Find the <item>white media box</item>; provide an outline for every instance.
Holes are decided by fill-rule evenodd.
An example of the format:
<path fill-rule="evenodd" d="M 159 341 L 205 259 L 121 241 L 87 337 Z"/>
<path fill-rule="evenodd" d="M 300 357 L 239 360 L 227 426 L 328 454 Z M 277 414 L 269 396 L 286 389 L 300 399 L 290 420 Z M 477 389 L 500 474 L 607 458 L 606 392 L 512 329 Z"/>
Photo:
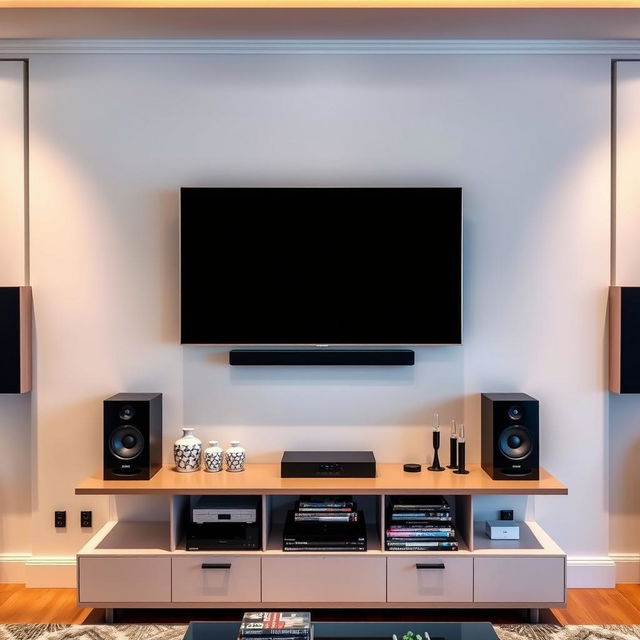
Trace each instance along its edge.
<path fill-rule="evenodd" d="M 520 537 L 520 532 L 519 525 L 515 521 L 499 520 L 487 521 L 485 527 L 485 531 L 488 537 L 492 539 L 513 540 L 518 540 Z"/>

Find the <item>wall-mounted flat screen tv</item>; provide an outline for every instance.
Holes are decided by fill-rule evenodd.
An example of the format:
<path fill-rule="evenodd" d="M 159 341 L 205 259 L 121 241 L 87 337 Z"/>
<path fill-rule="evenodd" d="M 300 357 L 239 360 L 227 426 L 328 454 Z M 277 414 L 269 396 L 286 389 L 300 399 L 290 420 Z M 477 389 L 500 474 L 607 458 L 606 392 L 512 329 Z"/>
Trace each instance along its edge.
<path fill-rule="evenodd" d="M 182 188 L 180 222 L 181 266 L 181 343 L 186 344 L 234 345 L 441 345 L 462 343 L 462 190 L 458 188 L 313 188 Z"/>

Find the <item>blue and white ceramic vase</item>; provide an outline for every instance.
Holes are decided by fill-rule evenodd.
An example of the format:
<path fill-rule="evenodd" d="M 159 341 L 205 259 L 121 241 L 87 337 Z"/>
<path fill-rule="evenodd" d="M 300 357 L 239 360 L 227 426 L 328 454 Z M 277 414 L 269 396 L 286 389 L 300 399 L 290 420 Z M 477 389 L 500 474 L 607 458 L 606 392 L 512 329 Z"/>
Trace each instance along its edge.
<path fill-rule="evenodd" d="M 218 446 L 218 441 L 209 441 L 209 447 L 204 452 L 205 471 L 210 472 L 220 472 L 223 468 L 223 463 L 224 453 L 222 448 Z"/>
<path fill-rule="evenodd" d="M 231 446 L 225 451 L 225 465 L 226 471 L 233 472 L 239 472 L 244 471 L 244 467 L 246 458 L 246 452 L 244 448 L 240 446 L 240 441 L 231 441 Z"/>
<path fill-rule="evenodd" d="M 202 444 L 200 440 L 193 435 L 194 428 L 183 428 L 183 436 L 174 443 L 174 456 L 176 471 L 181 472 L 194 472 L 199 470 L 201 465 L 201 458 Z"/>

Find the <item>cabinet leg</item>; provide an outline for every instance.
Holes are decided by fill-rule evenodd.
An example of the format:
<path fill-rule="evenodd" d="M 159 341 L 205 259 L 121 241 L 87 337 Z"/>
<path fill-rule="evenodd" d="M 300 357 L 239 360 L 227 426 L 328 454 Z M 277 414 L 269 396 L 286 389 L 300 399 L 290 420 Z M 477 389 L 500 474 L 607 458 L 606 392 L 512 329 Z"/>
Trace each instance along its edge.
<path fill-rule="evenodd" d="M 533 608 L 529 609 L 529 622 L 532 624 L 538 624 L 539 622 L 539 609 L 537 608 Z"/>
<path fill-rule="evenodd" d="M 105 623 L 108 624 L 113 624 L 114 622 L 114 609 L 112 608 L 106 608 L 105 611 Z"/>

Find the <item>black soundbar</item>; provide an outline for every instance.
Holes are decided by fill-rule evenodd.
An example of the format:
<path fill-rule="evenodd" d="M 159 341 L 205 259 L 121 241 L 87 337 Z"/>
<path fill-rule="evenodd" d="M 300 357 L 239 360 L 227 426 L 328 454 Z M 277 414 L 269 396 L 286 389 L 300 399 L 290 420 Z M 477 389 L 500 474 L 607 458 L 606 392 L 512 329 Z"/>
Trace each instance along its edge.
<path fill-rule="evenodd" d="M 370 350 L 336 349 L 316 348 L 318 349 L 301 349 L 277 350 L 271 349 L 257 350 L 241 349 L 231 350 L 229 356 L 229 365 L 242 366 L 368 366 L 414 366 L 415 358 L 414 350 L 406 349 Z"/>

